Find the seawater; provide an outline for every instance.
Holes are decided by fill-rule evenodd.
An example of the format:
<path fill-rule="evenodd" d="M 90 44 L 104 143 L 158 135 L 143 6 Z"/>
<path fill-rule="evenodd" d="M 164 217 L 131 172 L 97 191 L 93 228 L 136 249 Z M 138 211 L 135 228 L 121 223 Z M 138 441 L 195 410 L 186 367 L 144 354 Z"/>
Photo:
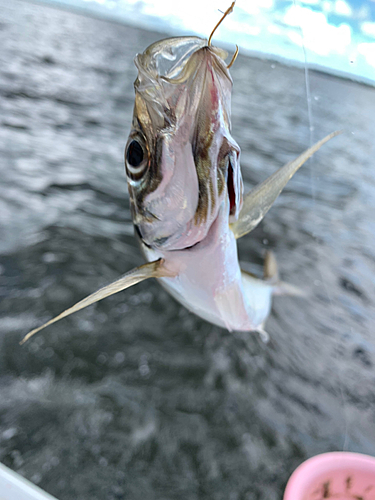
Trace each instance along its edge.
<path fill-rule="evenodd" d="M 374 84 L 375 78 L 375 3 L 368 0 L 251 0 L 237 0 L 233 13 L 226 20 L 215 35 L 215 41 L 225 44 L 230 51 L 236 44 L 248 54 L 257 54 L 265 58 L 289 61 L 293 64 L 305 65 L 304 46 L 309 66 L 322 69 L 327 72 Z M 133 0 L 39 0 L 45 3 L 74 9 L 86 15 L 95 15 L 123 23 L 178 36 L 196 34 L 203 37 L 207 37 L 223 11 L 229 7 L 230 2 L 211 0 L 204 2 L 197 0 L 186 2 L 174 2 L 170 0 L 142 0 L 141 2 Z"/>

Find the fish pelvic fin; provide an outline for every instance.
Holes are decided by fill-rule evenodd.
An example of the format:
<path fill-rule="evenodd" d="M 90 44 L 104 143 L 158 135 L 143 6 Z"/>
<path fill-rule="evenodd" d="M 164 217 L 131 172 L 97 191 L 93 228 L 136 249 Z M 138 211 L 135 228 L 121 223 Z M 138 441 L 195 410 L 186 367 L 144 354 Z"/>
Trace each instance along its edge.
<path fill-rule="evenodd" d="M 282 167 L 260 184 L 253 188 L 244 198 L 243 205 L 237 221 L 233 222 L 230 227 L 237 239 L 252 231 L 261 221 L 269 210 L 289 180 L 306 161 L 327 142 L 334 137 L 343 132 L 341 131 L 336 131 L 327 136 L 308 149 L 297 158 Z"/>
<path fill-rule="evenodd" d="M 292 296 L 297 297 L 306 298 L 310 295 L 309 294 L 306 290 L 304 290 L 292 284 L 280 281 L 279 280 L 275 286 L 274 285 L 273 291 L 273 295 L 280 296 Z"/>
<path fill-rule="evenodd" d="M 270 338 L 269 334 L 267 332 L 264 328 L 264 324 L 263 324 L 255 330 L 259 335 L 260 338 L 264 344 L 267 344 L 269 342 Z"/>
<path fill-rule="evenodd" d="M 265 256 L 264 265 L 264 269 L 263 280 L 270 284 L 273 288 L 273 295 L 286 295 L 300 297 L 307 297 L 307 292 L 292 284 L 281 281 L 279 277 L 278 267 L 275 255 L 272 251 L 267 251 Z"/>
<path fill-rule="evenodd" d="M 31 331 L 24 337 L 20 343 L 22 345 L 35 334 L 48 326 L 84 308 L 109 296 L 115 294 L 149 278 L 173 277 L 177 275 L 166 268 L 164 264 L 164 259 L 160 259 L 155 261 L 147 263 L 130 271 L 117 280 L 110 284 L 101 288 L 95 292 L 83 299 L 54 318 L 50 320 L 41 326 Z"/>

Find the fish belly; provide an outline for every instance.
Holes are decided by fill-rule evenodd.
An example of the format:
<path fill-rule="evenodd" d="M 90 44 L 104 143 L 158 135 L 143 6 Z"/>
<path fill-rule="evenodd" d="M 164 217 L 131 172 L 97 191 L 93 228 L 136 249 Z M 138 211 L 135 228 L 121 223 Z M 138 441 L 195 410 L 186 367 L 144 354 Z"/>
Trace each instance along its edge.
<path fill-rule="evenodd" d="M 251 313 L 252 321 L 256 328 L 262 328 L 271 311 L 272 297 L 274 290 L 274 286 L 262 280 L 252 277 L 245 273 L 242 273 L 242 278 L 243 288 L 248 308 Z"/>
<path fill-rule="evenodd" d="M 148 261 L 164 258 L 166 264 L 179 271 L 175 278 L 159 278 L 160 283 L 174 298 L 189 310 L 210 323 L 226 328 L 230 331 L 236 330 L 245 331 L 257 330 L 263 323 L 269 314 L 271 303 L 272 287 L 261 281 L 253 278 L 249 279 L 240 270 L 237 253 L 237 245 L 233 234 L 227 224 L 220 224 L 220 219 L 215 224 L 204 243 L 189 250 L 162 252 L 143 246 L 144 255 Z"/>
<path fill-rule="evenodd" d="M 205 295 L 208 291 L 202 293 L 202 289 L 198 291 L 182 285 L 180 278 L 162 278 L 158 280 L 166 290 L 179 302 L 185 307 L 196 315 L 209 322 L 232 331 L 255 331 L 262 328 L 270 313 L 271 308 L 273 287 L 262 281 L 254 278 L 248 279 L 247 275 L 242 274 L 242 287 L 234 286 L 222 293 L 216 294 L 213 301 Z"/>

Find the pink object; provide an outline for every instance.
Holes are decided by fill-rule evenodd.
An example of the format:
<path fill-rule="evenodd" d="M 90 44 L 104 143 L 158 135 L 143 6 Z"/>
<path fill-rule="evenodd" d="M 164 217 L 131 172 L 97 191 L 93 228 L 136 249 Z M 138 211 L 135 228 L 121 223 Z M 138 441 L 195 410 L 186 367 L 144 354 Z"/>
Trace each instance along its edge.
<path fill-rule="evenodd" d="M 375 500 L 375 458 L 370 456 L 356 453 L 342 452 L 334 452 L 318 455 L 302 463 L 293 473 L 288 482 L 284 495 L 283 500 L 324 500 L 328 499 L 337 500 Z"/>

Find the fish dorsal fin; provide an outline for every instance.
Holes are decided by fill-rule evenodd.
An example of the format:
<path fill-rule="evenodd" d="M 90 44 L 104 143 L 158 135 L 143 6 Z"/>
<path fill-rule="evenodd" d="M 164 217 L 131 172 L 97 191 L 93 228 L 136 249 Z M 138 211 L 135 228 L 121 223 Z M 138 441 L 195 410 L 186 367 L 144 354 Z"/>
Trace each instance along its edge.
<path fill-rule="evenodd" d="M 274 253 L 271 251 L 267 251 L 265 257 L 264 261 L 263 274 L 263 279 L 273 284 L 277 283 L 279 280 L 278 267 L 276 259 Z"/>
<path fill-rule="evenodd" d="M 147 263 L 128 272 L 119 279 L 108 285 L 101 288 L 77 303 L 46 323 L 30 332 L 24 337 L 20 343 L 21 345 L 24 343 L 35 334 L 46 327 L 84 308 L 109 296 L 115 294 L 149 278 L 174 277 L 176 274 L 168 270 L 164 265 L 164 259 L 160 259 L 155 261 Z"/>
<path fill-rule="evenodd" d="M 229 226 L 237 239 L 252 231 L 260 222 L 269 210 L 287 183 L 302 165 L 324 144 L 332 138 L 341 133 L 341 131 L 337 131 L 330 134 L 300 155 L 299 157 L 283 166 L 263 182 L 255 187 L 245 196 L 242 208 L 237 221 L 236 221 Z"/>

